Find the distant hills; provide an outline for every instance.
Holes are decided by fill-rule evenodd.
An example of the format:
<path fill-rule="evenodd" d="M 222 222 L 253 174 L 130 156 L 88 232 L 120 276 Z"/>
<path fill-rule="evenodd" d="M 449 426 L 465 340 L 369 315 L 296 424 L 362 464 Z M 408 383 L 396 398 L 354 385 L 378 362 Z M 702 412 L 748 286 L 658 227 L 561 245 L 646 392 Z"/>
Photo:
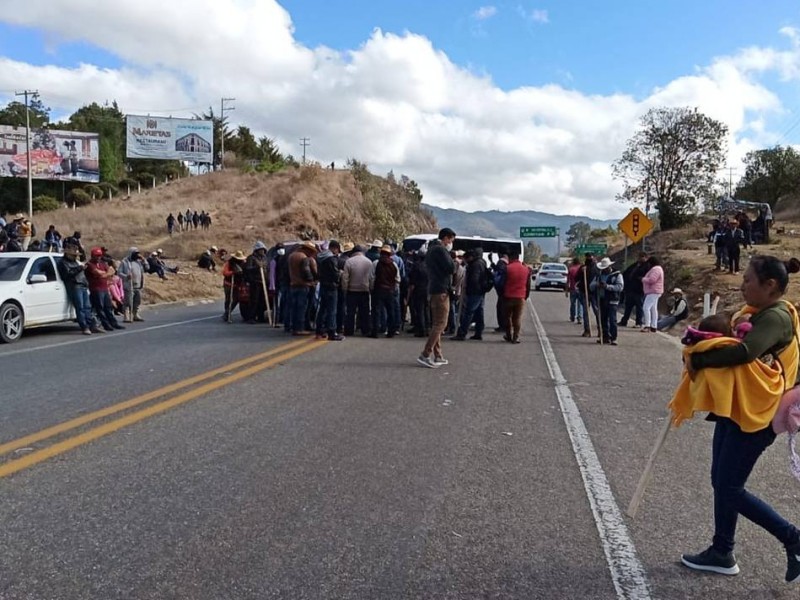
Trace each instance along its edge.
<path fill-rule="evenodd" d="M 603 229 L 609 226 L 616 227 L 619 220 L 598 220 L 583 216 L 557 215 L 535 211 L 518 211 L 506 212 L 494 210 L 490 211 L 466 212 L 455 209 L 447 209 L 429 205 L 422 205 L 434 214 L 440 227 L 450 227 L 458 234 L 469 236 L 473 235 L 497 238 L 519 238 L 519 229 L 523 226 L 554 226 L 560 228 L 562 249 L 566 244 L 566 232 L 573 223 L 582 221 L 587 223 L 593 228 Z M 527 238 L 523 241 L 533 241 L 541 247 L 546 254 L 554 254 L 557 250 L 557 239 L 542 238 L 529 240 Z"/>

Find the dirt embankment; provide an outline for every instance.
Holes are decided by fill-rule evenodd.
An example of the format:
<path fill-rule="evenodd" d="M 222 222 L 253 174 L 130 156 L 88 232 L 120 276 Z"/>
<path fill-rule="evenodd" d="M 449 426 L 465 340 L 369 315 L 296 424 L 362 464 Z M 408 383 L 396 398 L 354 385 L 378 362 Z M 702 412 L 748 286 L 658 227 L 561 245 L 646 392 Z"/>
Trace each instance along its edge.
<path fill-rule="evenodd" d="M 179 273 L 162 282 L 154 275 L 148 275 L 144 301 L 150 303 L 221 297 L 221 274 L 202 271 L 196 267 L 196 259 L 207 248 L 214 245 L 232 252 L 241 249 L 248 255 L 255 240 L 262 240 L 268 245 L 292 239 L 336 239 L 361 243 L 384 235 L 372 221 L 370 211 L 374 211 L 374 199 L 367 205 L 361 188 L 349 170 L 330 171 L 314 165 L 273 174 L 243 173 L 233 170 L 183 179 L 125 198 L 95 201 L 92 205 L 73 210 L 65 208 L 34 216 L 40 237 L 51 223 L 65 236 L 79 229 L 86 247 L 107 246 L 114 257 L 122 257 L 131 246 L 138 247 L 144 254 L 162 248 L 169 264 L 179 266 Z M 436 230 L 436 220 L 420 207 L 400 185 L 374 176 L 373 180 L 380 181 L 394 231 L 403 231 L 409 234 Z M 213 221 L 209 230 L 193 229 L 168 235 L 166 217 L 187 211 L 208 212 Z"/>

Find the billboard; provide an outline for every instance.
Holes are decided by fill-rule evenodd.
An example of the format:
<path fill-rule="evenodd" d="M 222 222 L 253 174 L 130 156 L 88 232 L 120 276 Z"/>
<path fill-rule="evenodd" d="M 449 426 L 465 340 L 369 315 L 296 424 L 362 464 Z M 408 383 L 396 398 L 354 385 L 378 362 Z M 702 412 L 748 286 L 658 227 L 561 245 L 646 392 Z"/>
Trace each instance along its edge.
<path fill-rule="evenodd" d="M 144 116 L 126 115 L 127 158 L 134 158 L 181 160 L 208 163 L 213 163 L 213 125 L 212 121 Z"/>
<path fill-rule="evenodd" d="M 31 150 L 30 154 L 32 178 L 88 182 L 99 182 L 99 135 L 95 133 L 55 130 L 44 128 L 30 128 Z M 27 177 L 27 137 L 25 128 L 0 125 L 0 177 Z"/>

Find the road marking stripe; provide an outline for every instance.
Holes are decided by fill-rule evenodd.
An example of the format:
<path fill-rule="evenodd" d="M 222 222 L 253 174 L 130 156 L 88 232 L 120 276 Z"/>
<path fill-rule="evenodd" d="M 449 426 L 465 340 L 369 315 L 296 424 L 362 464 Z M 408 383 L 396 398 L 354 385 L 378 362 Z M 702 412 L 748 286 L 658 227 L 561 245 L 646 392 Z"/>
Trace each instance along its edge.
<path fill-rule="evenodd" d="M 590 436 L 559 365 L 542 323 L 530 298 L 528 304 L 559 402 L 561 410 L 576 458 L 618 598 L 626 600 L 647 600 L 651 598 L 645 571 L 638 558 L 634 545 L 592 443 Z"/>
<path fill-rule="evenodd" d="M 184 388 L 247 365 L 309 343 L 310 340 L 306 339 L 285 344 L 266 352 L 251 356 L 195 376 L 168 385 L 114 405 L 109 406 L 11 441 L 0 444 L 0 456 L 12 451 L 46 439 L 86 424 L 96 420 L 131 408 Z"/>
<path fill-rule="evenodd" d="M 327 341 L 315 341 L 289 351 L 263 363 L 257 364 L 220 380 L 208 383 L 195 389 L 99 426 L 18 459 L 0 465 L 0 478 L 6 477 L 32 466 L 143 420 L 161 413 L 225 386 L 245 378 L 283 362 L 326 345 Z"/>
<path fill-rule="evenodd" d="M 95 342 L 104 339 L 114 339 L 126 335 L 137 334 L 150 331 L 214 319 L 220 319 L 219 315 L 210 316 L 152 326 L 139 329 L 130 329 L 123 331 L 118 331 L 110 335 L 111 331 L 106 334 L 95 334 L 92 336 L 83 336 L 78 339 L 47 345 L 0 352 L 0 358 L 27 353 L 52 349 L 78 344 Z"/>

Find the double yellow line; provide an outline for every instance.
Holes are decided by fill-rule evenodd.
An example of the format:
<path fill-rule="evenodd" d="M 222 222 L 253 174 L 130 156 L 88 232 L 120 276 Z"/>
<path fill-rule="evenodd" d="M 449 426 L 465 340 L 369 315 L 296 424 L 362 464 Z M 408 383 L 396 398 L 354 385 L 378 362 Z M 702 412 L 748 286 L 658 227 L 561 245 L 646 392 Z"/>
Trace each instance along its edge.
<path fill-rule="evenodd" d="M 97 421 L 217 377 L 222 377 L 175 396 L 166 399 L 97 426 L 16 459 L 0 464 L 0 478 L 8 476 L 150 417 L 168 410 L 247 377 L 325 345 L 325 341 L 302 340 L 282 345 L 272 350 L 249 357 L 174 383 L 119 403 L 67 421 L 14 440 L 0 444 L 0 457 L 19 449 L 24 448 Z"/>

